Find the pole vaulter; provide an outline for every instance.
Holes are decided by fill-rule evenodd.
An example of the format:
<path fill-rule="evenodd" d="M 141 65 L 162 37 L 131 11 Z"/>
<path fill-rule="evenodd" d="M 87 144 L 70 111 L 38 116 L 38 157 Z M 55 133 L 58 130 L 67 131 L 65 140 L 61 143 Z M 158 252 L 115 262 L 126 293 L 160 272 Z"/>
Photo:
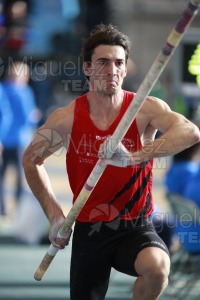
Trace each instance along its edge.
<path fill-rule="evenodd" d="M 106 147 L 106 158 L 111 158 L 136 116 L 148 95 L 166 66 L 187 29 L 198 12 L 200 3 L 200 0 L 190 0 L 175 26 L 170 33 L 164 46 L 159 53 L 140 86 L 136 94 L 134 99 L 125 113 L 118 126 L 112 136 L 109 140 Z M 57 236 L 60 237 L 68 236 L 75 221 L 85 203 L 98 182 L 106 167 L 100 158 L 96 164 L 73 205 L 66 218 L 64 223 L 60 229 Z M 51 244 L 48 250 L 34 275 L 34 278 L 39 281 L 42 279 L 45 273 L 59 249 L 55 247 Z"/>

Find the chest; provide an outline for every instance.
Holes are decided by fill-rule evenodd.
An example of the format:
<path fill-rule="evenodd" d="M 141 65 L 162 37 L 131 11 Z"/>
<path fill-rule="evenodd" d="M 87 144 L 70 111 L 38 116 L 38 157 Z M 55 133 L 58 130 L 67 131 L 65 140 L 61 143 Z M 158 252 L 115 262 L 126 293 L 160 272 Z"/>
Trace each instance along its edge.
<path fill-rule="evenodd" d="M 114 112 L 111 113 L 106 115 L 100 115 L 102 114 L 96 115 L 90 114 L 90 118 L 93 124 L 96 128 L 100 130 L 105 131 L 109 130 L 109 129 L 115 121 L 117 119 L 118 113 Z"/>

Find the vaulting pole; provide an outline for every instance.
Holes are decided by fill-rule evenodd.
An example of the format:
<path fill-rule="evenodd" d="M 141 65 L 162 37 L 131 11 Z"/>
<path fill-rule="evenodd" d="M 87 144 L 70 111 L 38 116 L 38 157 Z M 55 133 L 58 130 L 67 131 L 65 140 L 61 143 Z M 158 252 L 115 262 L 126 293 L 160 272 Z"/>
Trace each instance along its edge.
<path fill-rule="evenodd" d="M 191 0 L 183 12 L 176 25 L 170 33 L 164 46 L 159 53 L 146 76 L 141 84 L 133 101 L 132 101 L 107 145 L 106 154 L 106 158 L 111 158 L 119 143 L 123 138 L 144 102 L 161 74 L 166 66 L 187 29 L 198 12 L 200 0 Z M 106 167 L 107 166 L 101 164 L 101 160 L 99 159 L 78 196 L 67 216 L 64 223 L 58 233 L 58 237 L 68 236 L 75 221 L 85 203 L 98 182 Z M 59 249 L 55 247 L 51 244 L 41 263 L 35 273 L 34 278 L 39 281 L 42 279 L 45 273 Z"/>

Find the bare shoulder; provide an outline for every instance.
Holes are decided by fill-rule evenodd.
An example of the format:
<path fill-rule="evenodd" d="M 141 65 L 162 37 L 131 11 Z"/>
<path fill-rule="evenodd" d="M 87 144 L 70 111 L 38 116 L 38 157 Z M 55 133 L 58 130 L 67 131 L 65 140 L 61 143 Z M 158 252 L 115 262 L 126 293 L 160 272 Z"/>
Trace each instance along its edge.
<path fill-rule="evenodd" d="M 169 106 L 162 100 L 154 97 L 148 96 L 145 100 L 136 118 L 137 124 L 140 134 L 144 134 L 146 130 L 151 128 L 151 129 L 153 133 L 155 129 L 160 129 L 156 127 L 156 123 L 154 122 L 157 118 L 161 119 L 163 114 L 163 116 L 171 112 L 171 110 Z"/>
<path fill-rule="evenodd" d="M 70 135 L 73 123 L 74 109 L 74 105 L 75 101 L 72 101 L 68 106 L 55 110 L 47 119 L 45 123 L 38 129 L 33 138 L 33 139 L 27 148 L 24 153 L 23 160 L 23 164 L 30 165 L 34 162 L 35 164 L 42 165 L 47 158 L 58 150 L 63 147 L 67 149 Z"/>
<path fill-rule="evenodd" d="M 161 113 L 161 112 L 165 113 L 167 112 L 171 112 L 171 110 L 169 106 L 166 102 L 161 99 L 152 96 L 148 96 L 150 97 L 147 97 L 142 108 L 143 113 L 146 113 L 150 115 L 154 115 L 158 112 Z"/>
<path fill-rule="evenodd" d="M 56 109 L 48 118 L 46 121 L 45 126 L 63 133 L 71 133 L 72 125 L 73 125 L 74 113 L 75 100 L 73 100 L 70 104 L 64 107 Z"/>
<path fill-rule="evenodd" d="M 149 126 L 153 127 L 152 128 L 160 130 L 161 132 L 165 132 L 171 127 L 175 125 L 179 125 L 180 126 L 186 124 L 192 124 L 191 122 L 182 115 L 176 112 L 174 112 L 166 102 L 160 99 L 155 97 L 149 96 L 146 100 L 141 112 L 143 115 L 148 121 Z"/>
<path fill-rule="evenodd" d="M 194 125 L 186 118 L 182 115 L 176 112 L 174 112 L 166 102 L 160 99 L 155 97 L 150 96 L 147 97 L 136 118 L 138 129 L 141 136 L 143 135 L 149 137 L 155 136 L 157 131 L 164 133 L 173 127 L 174 128 L 179 126 L 180 128 L 186 126 L 193 127 Z"/>
<path fill-rule="evenodd" d="M 34 144 L 38 144 L 38 141 L 40 141 L 42 136 L 43 144 L 48 142 L 46 141 L 50 139 L 54 144 L 62 146 L 68 147 L 69 140 L 73 124 L 74 116 L 75 99 L 70 104 L 64 107 L 56 109 L 54 112 L 50 114 L 46 121 L 44 125 L 43 125 L 38 129 L 36 134 L 34 138 Z M 44 136 L 45 138 L 44 140 L 43 138 Z"/>

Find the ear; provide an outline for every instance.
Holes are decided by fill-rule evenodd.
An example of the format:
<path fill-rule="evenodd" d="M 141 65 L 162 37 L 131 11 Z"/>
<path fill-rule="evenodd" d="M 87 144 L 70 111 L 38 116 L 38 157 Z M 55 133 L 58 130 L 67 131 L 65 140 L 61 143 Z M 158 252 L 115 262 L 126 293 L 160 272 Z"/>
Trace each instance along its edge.
<path fill-rule="evenodd" d="M 126 77 L 127 73 L 127 65 L 124 72 L 124 77 Z"/>
<path fill-rule="evenodd" d="M 86 76 L 90 77 L 91 76 L 93 71 L 92 64 L 91 62 L 84 62 L 83 65 L 83 71 Z"/>

